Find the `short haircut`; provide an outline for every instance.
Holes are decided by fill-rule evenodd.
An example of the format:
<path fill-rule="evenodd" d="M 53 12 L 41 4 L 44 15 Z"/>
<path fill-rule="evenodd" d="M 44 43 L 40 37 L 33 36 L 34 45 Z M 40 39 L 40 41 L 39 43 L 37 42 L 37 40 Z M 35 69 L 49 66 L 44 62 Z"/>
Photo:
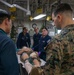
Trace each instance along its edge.
<path fill-rule="evenodd" d="M 65 3 L 60 3 L 62 4 L 57 5 L 55 9 L 54 8 L 53 12 L 55 16 L 59 13 L 68 12 L 72 14 L 73 14 L 73 11 L 69 4 Z"/>
<path fill-rule="evenodd" d="M 11 14 L 8 12 L 2 9 L 0 9 L 0 25 L 2 23 L 4 19 L 8 18 L 9 21 L 11 17 Z"/>
<path fill-rule="evenodd" d="M 26 30 L 28 29 L 25 27 L 23 27 L 23 31 Z"/>
<path fill-rule="evenodd" d="M 43 27 L 42 30 L 44 29 L 48 31 L 49 30 L 45 27 Z"/>
<path fill-rule="evenodd" d="M 35 27 L 34 30 L 36 29 L 40 29 L 37 27 Z"/>

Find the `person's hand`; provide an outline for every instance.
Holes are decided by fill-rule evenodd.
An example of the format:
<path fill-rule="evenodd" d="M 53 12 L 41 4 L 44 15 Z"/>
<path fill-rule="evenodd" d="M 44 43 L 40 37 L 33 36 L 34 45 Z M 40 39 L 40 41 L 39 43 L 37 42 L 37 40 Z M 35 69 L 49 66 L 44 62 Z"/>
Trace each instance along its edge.
<path fill-rule="evenodd" d="M 38 57 L 41 53 L 42 52 L 38 52 Z"/>
<path fill-rule="evenodd" d="M 20 49 L 17 53 L 19 55 L 23 53 L 23 52 L 27 52 L 32 50 L 31 49 L 27 47 L 24 46 L 24 47 Z"/>
<path fill-rule="evenodd" d="M 37 54 L 34 52 L 30 54 L 30 57 L 35 58 L 37 58 Z"/>
<path fill-rule="evenodd" d="M 31 48 L 25 47 L 25 45 L 22 49 L 22 50 L 28 52 L 26 51 L 31 51 Z"/>
<path fill-rule="evenodd" d="M 35 67 L 40 67 L 40 62 L 36 59 L 33 60 L 34 66 Z"/>
<path fill-rule="evenodd" d="M 24 61 L 25 60 L 29 58 L 28 54 L 24 53 L 21 55 L 21 57 Z"/>

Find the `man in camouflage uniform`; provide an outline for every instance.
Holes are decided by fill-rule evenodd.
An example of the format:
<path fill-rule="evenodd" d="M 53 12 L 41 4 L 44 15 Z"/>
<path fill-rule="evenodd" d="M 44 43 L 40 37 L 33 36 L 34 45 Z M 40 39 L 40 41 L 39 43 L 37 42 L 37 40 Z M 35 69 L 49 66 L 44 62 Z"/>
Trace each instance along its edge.
<path fill-rule="evenodd" d="M 54 21 L 54 25 L 58 28 L 62 28 L 60 29 L 62 30 L 60 34 L 54 37 L 52 41 L 48 44 L 45 50 L 46 50 L 47 54 L 47 60 L 45 66 L 41 67 L 42 73 L 41 75 L 74 75 L 74 21 L 72 20 L 73 16 L 73 12 L 71 8 L 68 4 L 64 3 L 61 3 L 61 4 L 57 6 L 57 8 L 53 11 L 52 16 L 52 20 Z M 30 75 L 34 75 L 34 71 L 32 70 L 31 69 Z M 38 75 L 40 75 L 39 73 Z"/>
<path fill-rule="evenodd" d="M 63 29 L 62 30 L 60 34 L 54 37 L 54 39 L 50 42 L 52 43 L 49 43 L 46 49 L 47 55 L 47 62 L 45 66 L 44 67 L 44 74 L 47 75 L 74 75 L 74 23 L 72 19 L 73 18 L 72 15 L 73 17 L 73 12 L 71 8 L 68 4 L 64 3 L 63 3 L 59 5 L 58 5 L 56 9 L 54 10 L 52 14 L 52 18 L 56 27 L 59 28 Z"/>

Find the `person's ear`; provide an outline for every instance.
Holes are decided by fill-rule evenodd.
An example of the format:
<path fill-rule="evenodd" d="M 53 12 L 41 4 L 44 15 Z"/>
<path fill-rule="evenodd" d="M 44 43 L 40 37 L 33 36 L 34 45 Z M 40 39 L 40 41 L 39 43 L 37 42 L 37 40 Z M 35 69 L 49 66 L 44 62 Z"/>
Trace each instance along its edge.
<path fill-rule="evenodd" d="M 58 21 L 61 22 L 62 21 L 62 17 L 59 13 L 57 16 Z"/>
<path fill-rule="evenodd" d="M 5 25 L 8 25 L 9 22 L 7 17 L 5 20 Z"/>

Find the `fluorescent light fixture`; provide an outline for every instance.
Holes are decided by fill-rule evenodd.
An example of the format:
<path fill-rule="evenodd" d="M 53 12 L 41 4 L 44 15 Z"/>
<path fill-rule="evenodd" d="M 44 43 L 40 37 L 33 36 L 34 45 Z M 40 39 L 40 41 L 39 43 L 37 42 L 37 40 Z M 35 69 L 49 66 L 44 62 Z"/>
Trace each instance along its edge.
<path fill-rule="evenodd" d="M 33 18 L 33 19 L 37 20 L 42 18 L 46 16 L 46 14 L 41 14 L 37 16 Z"/>
<path fill-rule="evenodd" d="M 74 18 L 73 19 L 74 21 Z"/>

